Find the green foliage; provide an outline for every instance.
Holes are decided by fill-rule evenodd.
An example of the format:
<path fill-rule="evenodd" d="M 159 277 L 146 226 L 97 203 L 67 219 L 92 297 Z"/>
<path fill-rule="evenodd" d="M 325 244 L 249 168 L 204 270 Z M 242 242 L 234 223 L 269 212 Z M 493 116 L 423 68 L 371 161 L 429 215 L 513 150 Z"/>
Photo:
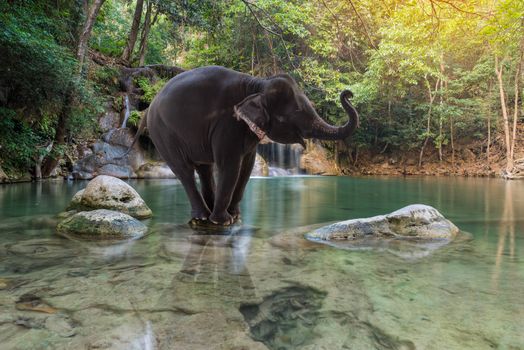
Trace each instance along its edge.
<path fill-rule="evenodd" d="M 37 153 L 36 147 L 41 141 L 41 136 L 36 133 L 27 122 L 18 119 L 15 112 L 12 110 L 0 107 L 0 150 L 2 167 L 9 171 L 26 168 L 34 164 L 34 158 Z"/>
<path fill-rule="evenodd" d="M 121 55 L 126 44 L 127 34 L 132 20 L 133 2 L 128 3 L 117 0 L 106 0 L 95 23 L 90 41 L 90 46 L 94 49 L 106 55 L 117 57 Z"/>
<path fill-rule="evenodd" d="M 110 66 L 104 66 L 96 68 L 91 78 L 93 81 L 97 89 L 98 89 L 106 94 L 112 94 L 117 92 L 119 88 L 118 78 L 120 74 L 120 71 L 114 67 Z"/>
<path fill-rule="evenodd" d="M 64 109 L 64 102 L 69 91 L 75 91 L 66 125 L 68 140 L 94 134 L 96 117 L 101 105 L 97 87 L 88 80 L 78 77 L 78 63 L 75 58 L 75 44 L 70 34 L 77 31 L 81 12 L 79 4 L 72 2 L 59 1 L 51 3 L 37 0 L 27 0 L 9 4 L 2 2 L 0 6 L 0 52 L 2 52 L 2 63 L 0 67 L 0 106 L 2 115 L 0 160 L 8 169 L 24 171 L 33 166 L 37 156 L 45 155 L 47 146 L 54 138 L 58 123 L 58 116 Z M 62 154 L 64 150 L 55 144 L 52 151 L 54 155 Z M 104 80 L 109 73 L 105 71 L 99 79 Z"/>
<path fill-rule="evenodd" d="M 16 7 L 7 9 L 4 5 L 0 5 L 0 52 L 2 52 L 2 63 L 0 67 L 0 86 L 7 90 L 7 104 L 17 107 L 42 108 L 53 109 L 61 100 L 64 93 L 72 78 L 73 71 L 75 67 L 75 60 L 67 48 L 59 44 L 55 39 L 54 33 L 50 29 L 53 22 L 43 14 L 38 7 Z"/>
<path fill-rule="evenodd" d="M 135 82 L 140 88 L 144 92 L 141 98 L 144 102 L 151 103 L 153 99 L 166 83 L 168 81 L 161 79 L 158 80 L 153 83 L 150 82 L 150 80 L 144 77 L 138 77 Z"/>
<path fill-rule="evenodd" d="M 131 111 L 128 119 L 128 123 L 136 127 L 138 127 L 139 126 L 142 115 L 139 111 L 134 110 L 132 111 Z"/>

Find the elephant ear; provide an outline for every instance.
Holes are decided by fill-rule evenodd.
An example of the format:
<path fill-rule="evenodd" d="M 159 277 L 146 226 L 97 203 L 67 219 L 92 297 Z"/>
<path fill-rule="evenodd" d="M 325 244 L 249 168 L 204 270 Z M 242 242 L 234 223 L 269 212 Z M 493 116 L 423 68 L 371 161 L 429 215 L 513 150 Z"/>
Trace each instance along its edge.
<path fill-rule="evenodd" d="M 238 104 L 234 106 L 234 113 L 236 118 L 245 122 L 253 133 L 255 133 L 260 140 L 265 136 L 269 123 L 269 118 L 264 104 L 263 95 L 258 93 L 247 97 Z"/>

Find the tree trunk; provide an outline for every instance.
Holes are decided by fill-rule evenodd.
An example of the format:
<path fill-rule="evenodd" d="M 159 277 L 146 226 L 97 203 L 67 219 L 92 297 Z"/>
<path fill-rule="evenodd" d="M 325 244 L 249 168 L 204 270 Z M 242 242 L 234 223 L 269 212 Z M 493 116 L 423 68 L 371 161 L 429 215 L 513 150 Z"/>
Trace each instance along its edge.
<path fill-rule="evenodd" d="M 440 99 L 439 103 L 440 107 L 439 120 L 439 135 L 438 140 L 439 138 L 438 146 L 439 162 L 441 163 L 443 159 L 442 151 L 443 139 L 443 122 L 442 109 L 443 103 L 444 75 L 444 66 L 442 58 L 441 59 L 440 68 L 440 72 L 442 76 L 442 78 L 440 82 Z"/>
<path fill-rule="evenodd" d="M 497 77 L 499 88 L 499 93 L 502 112 L 504 130 L 506 151 L 506 168 L 505 170 L 507 174 L 510 174 L 513 169 L 513 160 L 511 156 L 511 149 L 510 134 L 508 113 L 507 109 L 502 73 L 503 75 L 503 66 L 504 60 L 499 62 L 498 56 L 495 56 L 495 70 Z"/>
<path fill-rule="evenodd" d="M 84 2 L 84 10 L 89 12 L 79 37 L 77 49 L 77 57 L 79 64 L 78 75 L 74 79 L 80 79 L 84 71 L 84 61 L 88 46 L 88 42 L 91 35 L 92 29 L 98 15 L 99 11 L 105 0 L 95 0 L 89 9 L 87 5 L 87 1 Z M 76 90 L 74 82 L 70 82 L 67 88 L 62 107 L 59 116 L 54 138 L 52 143 L 54 148 L 65 144 L 65 139 L 67 132 L 68 119 L 72 110 L 72 104 L 76 95 Z M 60 159 L 59 155 L 51 156 L 52 150 L 51 148 L 50 153 L 43 161 L 41 168 L 41 177 L 44 178 L 49 176 L 51 172 L 57 165 Z"/>
<path fill-rule="evenodd" d="M 522 63 L 524 52 L 524 37 L 522 37 L 520 45 L 520 56 L 517 65 L 515 74 L 514 85 L 515 94 L 514 97 L 514 103 L 513 124 L 511 140 L 510 155 L 512 162 L 514 158 L 515 144 L 517 134 L 517 126 L 519 107 L 518 103 L 519 99 L 520 82 Z M 523 25 L 524 23 L 524 17 L 523 19 Z"/>
<path fill-rule="evenodd" d="M 253 75 L 254 75 L 255 59 L 255 43 L 256 39 L 254 31 L 252 34 L 252 44 L 251 61 L 251 67 L 250 74 Z"/>
<path fill-rule="evenodd" d="M 38 156 L 35 162 L 35 179 L 39 180 L 42 179 L 42 163 L 44 159 L 44 155 L 38 155 Z M 45 149 L 47 153 L 51 151 L 53 146 L 53 141 L 51 141 L 50 144 L 45 147 Z"/>
<path fill-rule="evenodd" d="M 452 170 L 455 171 L 455 157 L 454 136 L 454 124 L 453 115 L 451 114 L 449 115 L 450 127 L 450 136 L 451 156 Z M 448 94 L 447 96 L 448 88 L 448 80 L 446 79 L 444 83 L 445 90 L 445 96 L 447 102 Z"/>
<path fill-rule="evenodd" d="M 139 51 L 139 66 L 143 66 L 145 62 L 145 52 L 146 54 L 148 36 L 151 28 L 157 20 L 158 12 L 156 12 L 154 17 L 151 22 L 152 5 L 152 1 L 149 1 L 142 31 L 141 36 Z"/>
<path fill-rule="evenodd" d="M 432 108 L 433 102 L 436 96 L 436 91 L 438 87 L 440 80 L 440 78 L 438 78 L 435 85 L 435 89 L 432 93 L 431 87 L 428 80 L 426 78 L 426 84 L 428 89 L 429 101 L 429 106 L 427 122 L 426 135 L 426 137 L 420 151 L 419 158 L 418 167 L 420 168 L 421 166 L 425 148 L 427 144 L 430 137 L 430 132 L 431 118 Z"/>
<path fill-rule="evenodd" d="M 491 168 L 490 160 L 491 142 L 491 110 L 490 105 L 489 103 L 486 107 L 487 118 L 487 144 L 486 153 L 487 165 L 489 171 Z M 488 101 L 492 101 L 492 89 L 493 87 L 491 82 L 489 82 L 488 93 Z"/>
<path fill-rule="evenodd" d="M 65 139 L 67 132 L 67 122 L 71 112 L 72 108 L 72 103 L 74 99 L 75 91 L 74 84 L 71 83 L 66 94 L 60 114 L 58 120 L 57 129 L 56 127 L 55 136 L 53 142 L 53 148 L 56 148 L 56 146 L 60 146 L 65 144 Z M 54 156 L 50 154 L 46 158 L 42 163 L 41 172 L 41 176 L 44 178 L 49 176 L 53 169 L 57 166 L 60 159 L 59 155 L 55 154 Z"/>
<path fill-rule="evenodd" d="M 491 113 L 488 114 L 487 130 L 487 134 L 488 134 L 486 154 L 487 160 L 488 169 L 491 169 L 490 160 L 490 154 L 491 136 Z"/>
<path fill-rule="evenodd" d="M 86 21 L 83 27 L 79 37 L 77 49 L 77 58 L 79 62 L 79 74 L 82 75 L 84 68 L 84 61 L 88 46 L 88 42 L 91 35 L 92 29 L 98 15 L 99 11 L 105 0 L 95 0 L 89 10 L 87 6 L 87 0 L 84 4 L 85 6 L 84 8 L 88 14 Z"/>
<path fill-rule="evenodd" d="M 450 116 L 450 142 L 452 154 L 451 157 L 452 168 L 454 172 L 455 169 L 455 157 L 454 138 L 454 123 L 453 118 L 454 117 Z"/>
<path fill-rule="evenodd" d="M 276 56 L 273 49 L 273 44 L 272 40 L 266 32 L 265 34 L 266 38 L 268 42 L 268 46 L 271 53 L 272 61 L 273 65 L 272 70 L 273 68 L 273 72 L 272 72 L 274 75 L 278 73 L 278 67 L 277 63 Z"/>
<path fill-rule="evenodd" d="M 137 0 L 133 19 L 129 35 L 127 41 L 126 47 L 125 47 L 122 55 L 122 59 L 126 62 L 130 62 L 133 51 L 136 41 L 138 34 L 143 8 L 143 4 L 144 0 Z"/>

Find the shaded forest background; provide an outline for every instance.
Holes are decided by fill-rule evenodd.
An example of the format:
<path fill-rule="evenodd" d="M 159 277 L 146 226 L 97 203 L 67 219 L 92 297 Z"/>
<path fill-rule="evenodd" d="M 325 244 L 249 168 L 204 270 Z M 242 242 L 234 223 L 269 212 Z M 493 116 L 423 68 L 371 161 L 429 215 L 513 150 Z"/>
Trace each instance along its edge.
<path fill-rule="evenodd" d="M 117 91 L 122 67 L 136 67 L 151 64 L 161 64 L 188 69 L 213 63 L 262 77 L 285 71 L 292 75 L 314 103 L 321 116 L 332 123 L 343 123 L 347 117 L 338 104 L 338 93 L 347 87 L 355 93 L 354 103 L 361 114 L 361 125 L 355 136 L 344 142 L 325 144 L 340 167 L 351 171 L 360 167 L 374 173 L 373 163 L 397 163 L 401 166 L 446 168 L 448 174 L 468 174 L 461 168 L 475 164 L 475 174 L 513 176 L 523 161 L 522 64 L 524 49 L 524 2 L 511 0 L 484 1 L 460 0 L 300 0 L 288 1 L 266 0 L 89 0 L 22 0 L 1 2 L 0 8 L 0 171 L 13 175 L 30 172 L 34 178 L 48 177 L 56 167 L 73 161 L 74 144 L 99 136 L 97 121 L 107 99 Z M 166 81 L 161 80 L 154 84 L 144 80 L 137 82 L 150 100 Z M 131 122 L 137 124 L 140 114 L 131 115 Z"/>

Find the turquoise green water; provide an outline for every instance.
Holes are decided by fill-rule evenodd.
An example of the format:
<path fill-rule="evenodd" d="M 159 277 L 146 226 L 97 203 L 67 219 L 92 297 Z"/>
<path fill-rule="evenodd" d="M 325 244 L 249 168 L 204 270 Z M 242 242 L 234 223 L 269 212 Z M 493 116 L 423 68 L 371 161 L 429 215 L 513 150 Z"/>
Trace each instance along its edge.
<path fill-rule="evenodd" d="M 86 185 L 81 182 L 53 182 L 0 186 L 0 349 L 214 349 L 524 349 L 524 182 L 508 182 L 492 179 L 413 178 L 284 177 L 251 179 L 243 201 L 243 225 L 234 229 L 230 235 L 206 235 L 185 226 L 189 213 L 188 202 L 180 185 L 174 180 L 130 181 L 153 211 L 155 216 L 147 222 L 151 234 L 140 240 L 109 246 L 96 243 L 72 242 L 54 235 L 55 215 L 64 209 L 74 193 Z M 339 220 L 383 214 L 412 203 L 424 203 L 435 207 L 467 234 L 449 245 L 424 256 L 413 255 L 410 251 L 344 250 L 302 241 L 299 236 L 316 225 Z"/>

